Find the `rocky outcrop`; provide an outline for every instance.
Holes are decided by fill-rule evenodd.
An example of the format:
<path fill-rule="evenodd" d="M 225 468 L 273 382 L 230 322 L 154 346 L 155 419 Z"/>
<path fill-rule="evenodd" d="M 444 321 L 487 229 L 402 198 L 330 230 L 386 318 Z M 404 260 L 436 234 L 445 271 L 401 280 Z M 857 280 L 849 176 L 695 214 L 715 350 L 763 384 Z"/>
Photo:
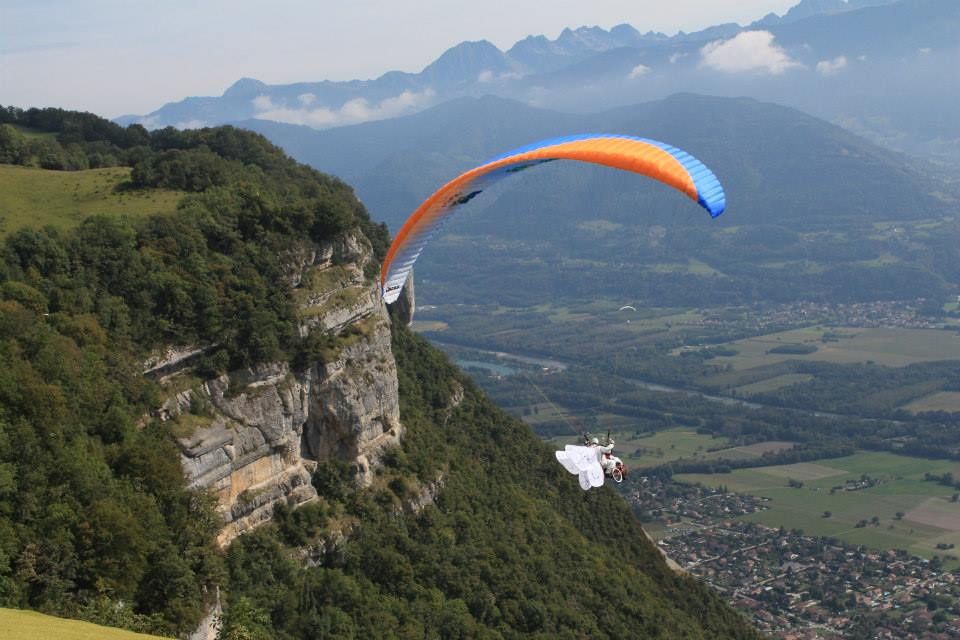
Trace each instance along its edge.
<path fill-rule="evenodd" d="M 214 602 L 208 606 L 206 614 L 194 632 L 190 634 L 189 640 L 216 640 L 220 630 L 220 620 L 223 613 L 220 591 L 220 587 L 216 587 Z"/>
<path fill-rule="evenodd" d="M 407 497 L 402 504 L 402 511 L 406 513 L 419 513 L 426 507 L 435 503 L 446 482 L 445 476 L 441 473 L 436 480 L 423 486 L 411 496 Z"/>
<path fill-rule="evenodd" d="M 399 418 L 399 401 L 396 367 L 391 350 L 389 326 L 383 305 L 379 305 L 379 313 L 371 330 L 365 339 L 344 348 L 337 360 L 316 368 L 316 382 L 307 396 L 308 413 L 303 432 L 301 454 L 304 459 L 318 461 L 334 459 L 349 460 L 354 464 L 358 481 L 369 485 L 373 470 L 379 463 L 384 451 L 398 443 L 402 431 Z"/>
<path fill-rule="evenodd" d="M 403 288 L 399 297 L 395 302 L 389 305 L 390 315 L 405 325 L 410 325 L 413 320 L 415 312 L 415 298 L 413 270 L 411 269 L 410 274 L 406 283 Z"/>
<path fill-rule="evenodd" d="M 287 362 L 267 363 L 196 383 L 170 396 L 159 413 L 173 421 L 181 448 L 181 462 L 190 485 L 215 491 L 224 525 L 217 540 L 222 545 L 271 518 L 275 503 L 302 504 L 317 497 L 310 475 L 316 464 L 333 459 L 349 461 L 359 483 L 369 484 L 385 450 L 398 443 L 401 433 L 396 365 L 391 351 L 389 319 L 377 286 L 364 275 L 364 267 L 373 255 L 364 238 L 348 235 L 322 246 L 301 246 L 290 250 L 290 278 L 299 306 L 301 336 L 313 331 L 327 331 L 333 338 L 328 361 L 311 363 L 305 370 L 292 370 Z M 166 380 L 171 390 L 188 380 L 189 369 L 182 369 Z"/>

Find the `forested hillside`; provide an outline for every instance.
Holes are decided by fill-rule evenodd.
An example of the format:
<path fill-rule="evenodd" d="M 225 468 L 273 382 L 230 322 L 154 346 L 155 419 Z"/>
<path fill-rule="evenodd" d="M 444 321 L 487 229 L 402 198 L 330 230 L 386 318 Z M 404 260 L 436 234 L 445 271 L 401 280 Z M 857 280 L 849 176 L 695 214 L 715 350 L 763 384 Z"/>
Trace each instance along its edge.
<path fill-rule="evenodd" d="M 435 503 L 414 514 L 400 514 L 409 482 L 396 479 L 378 492 L 358 491 L 333 480 L 324 493 L 321 520 L 297 522 L 293 513 L 275 526 L 238 539 L 227 554 L 232 606 L 244 616 L 229 622 L 257 637 L 302 638 L 425 637 L 538 638 L 754 638 L 754 632 L 700 583 L 673 573 L 650 543 L 621 498 L 611 490 L 583 493 L 554 461 L 551 451 L 524 425 L 498 409 L 426 341 L 401 327 L 394 327 L 394 349 L 400 372 L 402 417 L 409 431 L 401 451 L 390 457 L 388 471 L 427 483 L 440 476 L 443 486 Z M 327 539 L 320 567 L 302 568 L 294 548 L 312 537 L 323 538 L 323 522 L 356 521 L 355 538 L 331 550 Z M 317 472 L 335 478 L 334 468 Z M 271 625 L 278 635 L 267 635 Z"/>
<path fill-rule="evenodd" d="M 228 128 L 189 133 L 168 130 L 147 135 L 136 126 L 125 130 L 93 116 L 59 111 L 6 109 L 7 117 L 33 130 L 54 134 L 44 142 L 52 153 L 72 152 L 87 160 L 106 149 L 113 159 L 131 164 L 134 184 L 170 187 L 190 192 L 170 214 L 145 218 L 93 217 L 69 231 L 24 229 L 7 236 L 0 264 L 0 601 L 5 606 L 26 607 L 153 631 L 185 632 L 197 624 L 210 589 L 222 579 L 224 562 L 212 542 L 220 525 L 208 495 L 187 490 L 170 429 L 147 417 L 159 400 L 157 385 L 141 374 L 143 360 L 152 348 L 185 343 L 211 345 L 197 372 L 207 375 L 259 361 L 296 358 L 310 343 L 297 335 L 289 286 L 283 276 L 285 251 L 302 239 L 329 237 L 360 225 L 382 252 L 387 235 L 370 221 L 345 184 L 298 165 L 259 136 Z M 19 158 L 32 165 L 30 154 Z"/>
<path fill-rule="evenodd" d="M 172 423 L 154 417 L 163 395 L 157 381 L 142 374 L 146 355 L 168 346 L 199 345 L 204 349 L 192 371 L 199 380 L 265 361 L 301 367 L 328 356 L 344 336 L 300 332 L 287 262 L 293 248 L 348 232 L 364 234 L 380 258 L 388 240 L 344 183 L 297 164 L 260 136 L 227 127 L 188 132 L 123 129 L 88 114 L 6 108 L 6 160 L 43 169 L 34 141 L 75 163 L 43 170 L 82 170 L 93 161 L 130 167 L 130 188 L 184 191 L 175 211 L 156 216 L 96 216 L 72 228 L 20 229 L 5 238 L 0 265 L 0 606 L 33 609 L 156 633 L 185 635 L 195 627 L 220 586 L 226 603 L 224 638 L 403 637 L 755 637 L 744 621 L 700 584 L 670 573 L 623 502 L 611 490 L 584 494 L 563 475 L 530 431 L 498 410 L 426 343 L 395 327 L 394 348 L 400 369 L 401 417 L 408 434 L 369 490 L 357 487 L 347 466 L 333 459 L 319 465 L 312 479 L 320 498 L 297 510 L 277 506 L 272 524 L 242 536 L 224 551 L 213 542 L 221 526 L 214 496 L 186 486 Z M 423 499 L 422 487 L 433 486 L 435 498 Z M 201 417 L 207 409 L 190 405 L 190 413 Z"/>

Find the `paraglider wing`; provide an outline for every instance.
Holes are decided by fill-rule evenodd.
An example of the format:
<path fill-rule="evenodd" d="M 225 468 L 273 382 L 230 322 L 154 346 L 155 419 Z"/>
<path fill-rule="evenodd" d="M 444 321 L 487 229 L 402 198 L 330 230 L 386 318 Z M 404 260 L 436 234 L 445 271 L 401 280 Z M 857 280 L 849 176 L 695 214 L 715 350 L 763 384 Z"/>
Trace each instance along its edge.
<path fill-rule="evenodd" d="M 566 451 L 555 451 L 555 455 L 557 459 L 570 474 L 579 474 L 579 469 L 575 462 L 571 459 Z"/>
<path fill-rule="evenodd" d="M 569 473 L 578 475 L 581 488 L 585 490 L 603 485 L 604 479 L 603 471 L 595 448 L 573 445 L 566 445 L 565 451 L 555 451 L 555 456 Z"/>
<path fill-rule="evenodd" d="M 441 187 L 414 211 L 396 235 L 382 266 L 381 275 L 381 291 L 385 301 L 390 304 L 398 298 L 413 265 L 427 244 L 448 218 L 461 206 L 481 194 L 486 187 L 508 176 L 553 160 L 566 159 L 608 166 L 644 175 L 671 186 L 696 201 L 714 217 L 719 216 L 726 206 L 723 188 L 713 173 L 693 156 L 672 146 L 652 140 L 623 135 L 585 134 L 541 141 L 506 153 L 460 175 Z"/>
<path fill-rule="evenodd" d="M 636 311 L 638 310 L 634 307 L 630 305 L 626 305 L 617 310 L 619 311 L 629 310 Z"/>

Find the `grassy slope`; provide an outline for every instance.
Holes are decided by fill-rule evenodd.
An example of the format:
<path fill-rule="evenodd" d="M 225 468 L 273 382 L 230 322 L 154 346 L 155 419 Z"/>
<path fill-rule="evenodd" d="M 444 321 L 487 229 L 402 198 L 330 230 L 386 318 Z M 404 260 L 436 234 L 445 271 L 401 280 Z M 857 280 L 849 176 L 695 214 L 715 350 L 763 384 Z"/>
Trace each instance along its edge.
<path fill-rule="evenodd" d="M 0 165 L 0 238 L 22 227 L 38 228 L 47 225 L 63 228 L 74 226 L 90 215 L 97 214 L 142 216 L 173 211 L 183 193 L 161 189 L 117 191 L 116 187 L 129 179 L 130 169 L 120 167 L 79 171 L 57 171 L 9 165 Z"/>
<path fill-rule="evenodd" d="M 64 619 L 33 612 L 0 608 L 0 637 L 6 640 L 146 640 L 159 638 L 159 636 L 147 635 L 96 625 L 81 621 Z"/>

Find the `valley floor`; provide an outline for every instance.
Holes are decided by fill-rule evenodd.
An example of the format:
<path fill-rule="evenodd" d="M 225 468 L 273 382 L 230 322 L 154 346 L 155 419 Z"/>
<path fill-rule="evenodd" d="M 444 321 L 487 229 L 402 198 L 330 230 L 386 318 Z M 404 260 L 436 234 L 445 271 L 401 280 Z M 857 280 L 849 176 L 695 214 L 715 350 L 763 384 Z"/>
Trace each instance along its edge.
<path fill-rule="evenodd" d="M 960 394 L 951 386 L 960 351 L 956 317 L 928 318 L 919 313 L 917 304 L 880 302 L 845 305 L 799 303 L 748 310 L 648 310 L 627 320 L 611 305 L 587 305 L 574 311 L 548 308 L 493 311 L 489 318 L 467 311 L 426 313 L 444 322 L 422 326 L 500 403 L 557 447 L 579 440 L 581 432 L 611 435 L 631 473 L 620 489 L 661 549 L 684 570 L 705 580 L 764 632 L 780 638 L 960 638 L 960 482 L 960 439 L 953 428 Z M 937 459 L 913 454 L 933 432 L 941 439 Z M 533 316 L 551 325 L 537 329 L 530 320 Z"/>

